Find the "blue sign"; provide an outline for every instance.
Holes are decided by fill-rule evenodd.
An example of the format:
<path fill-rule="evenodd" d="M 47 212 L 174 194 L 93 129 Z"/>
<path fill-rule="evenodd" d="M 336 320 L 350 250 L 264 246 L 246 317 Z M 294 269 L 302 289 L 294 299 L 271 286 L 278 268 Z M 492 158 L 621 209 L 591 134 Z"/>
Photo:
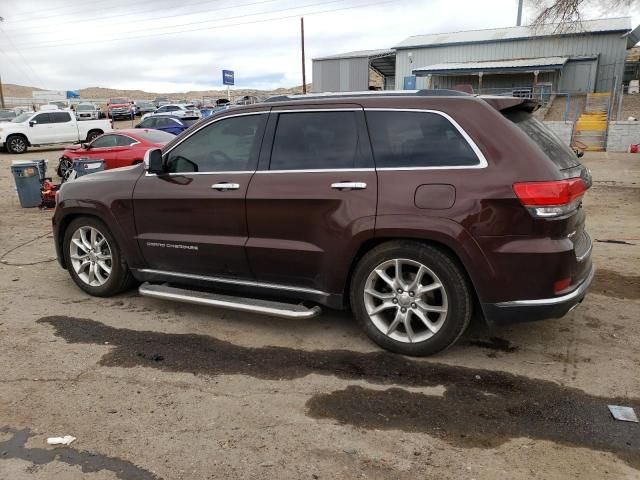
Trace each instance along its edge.
<path fill-rule="evenodd" d="M 404 84 L 403 86 L 405 90 L 415 90 L 416 88 L 416 76 L 405 76 L 404 79 Z"/>
<path fill-rule="evenodd" d="M 226 85 L 234 85 L 234 71 L 226 70 L 222 70 L 223 84 Z"/>

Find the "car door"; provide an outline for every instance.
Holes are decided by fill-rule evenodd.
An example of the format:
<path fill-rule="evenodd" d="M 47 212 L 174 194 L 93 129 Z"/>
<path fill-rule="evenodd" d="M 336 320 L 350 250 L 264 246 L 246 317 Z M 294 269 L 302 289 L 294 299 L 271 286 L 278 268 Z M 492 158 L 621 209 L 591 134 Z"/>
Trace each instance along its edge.
<path fill-rule="evenodd" d="M 67 111 L 62 111 L 60 112 L 51 112 L 50 114 L 52 125 L 53 142 L 57 143 L 74 142 L 78 141 L 78 131 L 76 125 L 73 121 L 71 113 Z"/>
<path fill-rule="evenodd" d="M 45 144 L 54 142 L 54 138 L 52 121 L 50 113 L 39 113 L 32 118 L 29 123 L 30 127 L 28 135 L 29 137 L 29 141 L 33 144 Z"/>
<path fill-rule="evenodd" d="M 116 158 L 119 151 L 122 147 L 118 147 L 118 135 L 114 134 L 105 134 L 92 141 L 89 149 L 87 152 L 87 157 L 94 159 L 102 159 L 105 163 L 105 169 L 115 168 L 118 166 Z"/>
<path fill-rule="evenodd" d="M 201 126 L 162 153 L 167 173 L 159 176 L 147 174 L 141 177 L 135 187 L 133 198 L 138 243 L 150 270 L 169 272 L 177 277 L 186 275 L 227 276 L 251 278 L 244 247 L 248 237 L 245 202 L 246 191 L 255 170 L 268 112 L 257 111 L 218 118 Z"/>
<path fill-rule="evenodd" d="M 330 108 L 303 110 L 272 110 L 268 126 L 259 170 L 253 178 L 247 194 L 247 215 L 249 230 L 247 253 L 251 268 L 258 281 L 303 287 L 330 293 L 342 293 L 345 279 L 359 245 L 373 236 L 377 201 L 377 181 L 362 109 L 359 105 L 341 105 Z"/>
<path fill-rule="evenodd" d="M 138 151 L 135 147 L 139 145 L 139 141 L 127 135 L 121 134 L 116 135 L 116 146 L 111 150 L 115 152 L 114 166 L 117 168 L 131 165 L 135 162 L 141 162 L 144 154 Z"/>

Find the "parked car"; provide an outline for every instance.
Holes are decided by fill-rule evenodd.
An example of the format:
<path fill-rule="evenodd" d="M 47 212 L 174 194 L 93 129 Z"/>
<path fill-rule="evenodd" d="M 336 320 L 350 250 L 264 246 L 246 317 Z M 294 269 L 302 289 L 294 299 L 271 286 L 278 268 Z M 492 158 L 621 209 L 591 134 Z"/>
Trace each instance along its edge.
<path fill-rule="evenodd" d="M 429 355 L 451 346 L 463 333 L 474 312 L 492 324 L 561 317 L 583 300 L 592 279 L 591 241 L 586 231 L 582 200 L 592 179 L 575 154 L 530 113 L 533 107 L 526 99 L 511 97 L 477 97 L 454 91 L 433 91 L 280 97 L 258 104 L 226 110 L 185 131 L 161 149 L 148 150 L 142 166 L 85 176 L 61 191 L 53 222 L 57 258 L 76 284 L 89 295 L 110 296 L 138 281 L 141 295 L 299 319 L 318 315 L 319 306 L 272 300 L 276 297 L 311 302 L 333 308 L 350 308 L 367 335 L 383 348 L 408 355 Z"/>
<path fill-rule="evenodd" d="M 145 119 L 135 127 L 138 128 L 149 128 L 164 131 L 173 135 L 177 135 L 196 123 L 201 119 L 198 117 L 184 117 L 184 118 L 172 115 L 155 115 Z"/>
<path fill-rule="evenodd" d="M 134 106 L 135 108 L 135 115 L 137 116 L 141 116 L 147 113 L 155 112 L 156 108 L 156 106 L 152 103 L 154 102 L 146 101 L 137 101 Z"/>
<path fill-rule="evenodd" d="M 50 101 L 49 100 L 48 105 L 53 105 L 62 110 L 65 109 L 69 108 L 69 106 L 67 102 L 63 101 Z"/>
<path fill-rule="evenodd" d="M 116 119 L 120 118 L 129 119 L 133 119 L 134 115 L 134 108 L 133 103 L 130 99 L 126 98 L 118 97 L 120 98 L 112 98 L 108 100 L 107 107 L 107 111 L 110 118 Z"/>
<path fill-rule="evenodd" d="M 0 109 L 0 122 L 8 122 L 12 120 L 17 117 L 17 115 L 15 111 L 10 109 Z"/>
<path fill-rule="evenodd" d="M 152 102 L 156 107 L 157 108 L 163 105 L 170 104 L 171 102 L 169 98 L 165 96 L 156 96 Z"/>
<path fill-rule="evenodd" d="M 66 144 L 82 141 L 89 142 L 99 135 L 112 130 L 112 122 L 108 120 L 96 120 L 78 121 L 70 110 L 59 110 L 55 105 L 44 105 L 39 112 L 26 112 L 19 115 L 10 122 L 3 123 L 0 129 L 0 148 L 6 147 L 9 152 L 17 154 L 26 152 L 30 146 L 34 147 L 46 145 Z"/>
<path fill-rule="evenodd" d="M 102 135 L 87 143 L 67 147 L 60 158 L 57 170 L 58 175 L 62 178 L 66 177 L 71 168 L 73 159 L 81 158 L 102 159 L 105 163 L 105 170 L 133 165 L 141 163 L 147 150 L 163 146 L 175 137 L 165 132 L 148 129 L 119 129 Z"/>
<path fill-rule="evenodd" d="M 92 103 L 88 102 L 79 103 L 75 108 L 76 116 L 77 120 L 96 120 L 100 118 L 100 112 L 98 107 Z"/>
<path fill-rule="evenodd" d="M 141 117 L 142 121 L 150 116 L 158 115 L 169 114 L 180 117 L 201 117 L 200 111 L 196 109 L 194 105 L 188 104 L 171 104 L 162 106 L 151 113 L 146 114 Z"/>

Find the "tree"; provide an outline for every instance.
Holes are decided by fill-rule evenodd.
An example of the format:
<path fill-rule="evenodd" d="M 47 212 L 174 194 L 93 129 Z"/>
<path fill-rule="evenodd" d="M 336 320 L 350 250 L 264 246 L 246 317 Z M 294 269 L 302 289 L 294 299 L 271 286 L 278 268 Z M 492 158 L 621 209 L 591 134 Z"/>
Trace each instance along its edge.
<path fill-rule="evenodd" d="M 533 26 L 539 26 L 545 24 L 556 24 L 558 29 L 565 29 L 578 27 L 583 17 L 584 11 L 589 11 L 590 17 L 599 18 L 610 16 L 612 12 L 628 11 L 640 7 L 640 0 L 548 0 L 540 2 L 536 0 L 528 0 L 539 13 L 533 22 Z"/>

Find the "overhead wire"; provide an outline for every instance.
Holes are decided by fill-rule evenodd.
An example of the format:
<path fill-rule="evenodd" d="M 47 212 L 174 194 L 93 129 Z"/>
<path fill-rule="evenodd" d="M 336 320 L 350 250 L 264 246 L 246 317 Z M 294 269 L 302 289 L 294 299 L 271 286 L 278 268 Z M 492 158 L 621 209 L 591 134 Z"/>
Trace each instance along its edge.
<path fill-rule="evenodd" d="M 163 36 L 200 31 L 254 24 L 282 20 L 302 16 L 311 16 L 366 7 L 375 6 L 397 2 L 402 0 L 381 0 L 381 1 L 343 7 L 332 9 L 308 12 L 302 12 L 290 15 L 221 25 L 212 25 L 190 29 L 186 29 L 170 32 L 162 32 L 150 34 L 111 38 L 82 42 L 75 41 L 70 43 L 53 44 L 45 43 L 28 45 L 23 47 L 23 50 L 27 50 L 43 48 L 56 48 L 68 46 L 72 46 L 98 44 L 102 43 Z M 243 18 L 260 15 L 266 15 L 278 13 L 334 3 L 343 0 L 331 0 L 324 2 L 320 2 L 278 10 L 247 14 L 223 18 L 223 19 L 192 22 L 171 27 L 186 26 Z M 145 30 L 157 30 L 157 27 L 154 28 Z"/>

